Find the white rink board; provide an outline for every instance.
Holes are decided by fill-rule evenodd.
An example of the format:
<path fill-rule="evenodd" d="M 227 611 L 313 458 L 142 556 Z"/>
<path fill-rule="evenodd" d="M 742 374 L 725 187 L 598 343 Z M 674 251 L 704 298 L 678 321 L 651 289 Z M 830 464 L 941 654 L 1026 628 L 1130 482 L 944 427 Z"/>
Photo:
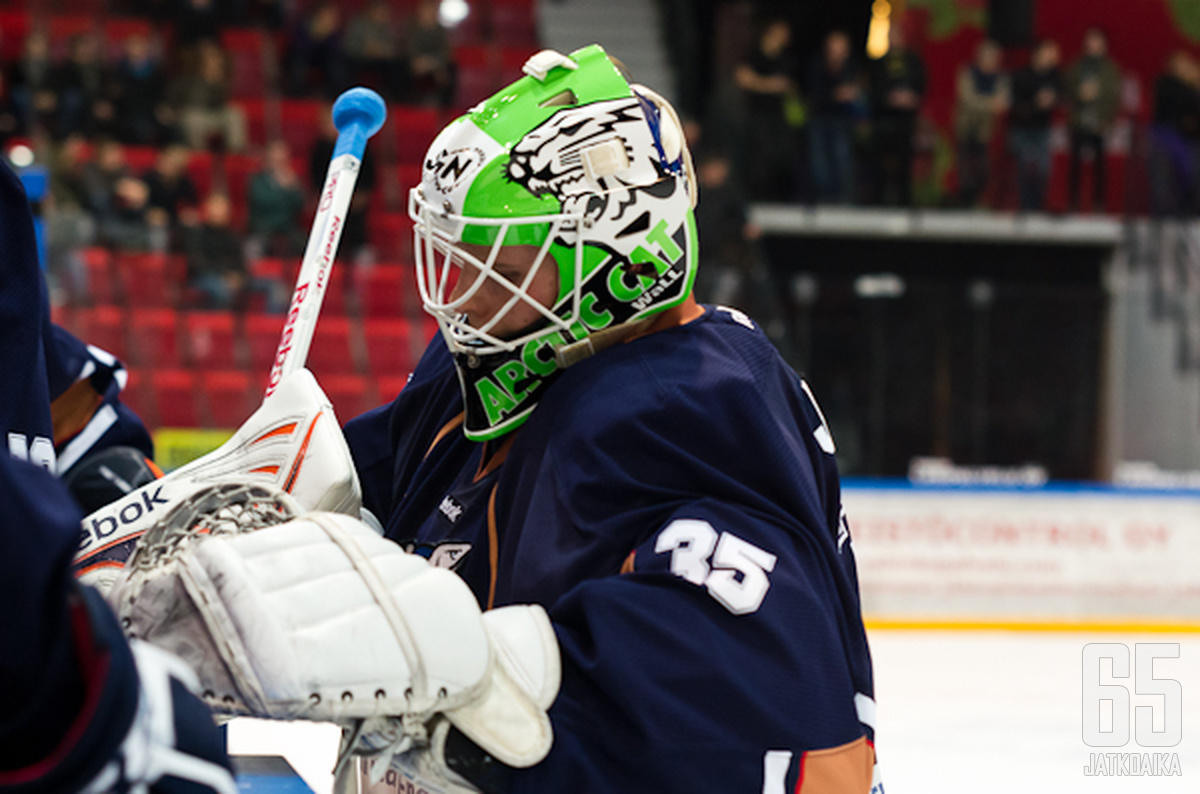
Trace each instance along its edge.
<path fill-rule="evenodd" d="M 865 615 L 881 620 L 1000 620 L 1093 621 L 1114 620 L 1196 623 L 1200 612 L 1200 494 L 1096 488 L 980 489 L 897 486 L 846 487 L 842 492 L 857 561 Z"/>

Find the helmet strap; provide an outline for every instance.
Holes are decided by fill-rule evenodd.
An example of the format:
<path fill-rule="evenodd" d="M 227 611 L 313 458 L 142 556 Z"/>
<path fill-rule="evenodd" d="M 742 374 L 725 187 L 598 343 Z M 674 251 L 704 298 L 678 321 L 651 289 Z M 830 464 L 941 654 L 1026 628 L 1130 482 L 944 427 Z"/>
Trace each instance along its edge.
<path fill-rule="evenodd" d="M 657 318 L 652 316 L 638 321 L 622 323 L 593 333 L 578 341 L 555 348 L 555 359 L 560 369 L 565 369 L 605 349 L 630 338 L 644 331 Z"/>

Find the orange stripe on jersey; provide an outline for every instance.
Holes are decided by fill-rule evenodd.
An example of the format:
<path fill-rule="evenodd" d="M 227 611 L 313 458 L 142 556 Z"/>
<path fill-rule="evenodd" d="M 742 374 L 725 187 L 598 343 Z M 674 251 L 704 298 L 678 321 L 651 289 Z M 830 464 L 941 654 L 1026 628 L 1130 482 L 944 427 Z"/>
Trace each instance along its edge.
<path fill-rule="evenodd" d="M 488 554 L 490 573 L 487 609 L 492 609 L 494 605 L 498 570 L 498 532 L 495 513 L 495 505 L 498 483 L 492 489 L 488 504 Z"/>
<path fill-rule="evenodd" d="M 290 435 L 296 428 L 298 423 L 292 422 L 269 431 L 251 441 L 250 445 L 256 444 L 273 437 L 284 435 Z"/>
<path fill-rule="evenodd" d="M 849 794 L 853 792 L 867 794 L 871 790 L 874 761 L 874 751 L 864 735 L 857 740 L 837 747 L 805 752 L 801 758 L 799 777 L 793 794 Z"/>
<path fill-rule="evenodd" d="M 284 486 L 284 491 L 290 493 L 301 468 L 305 460 L 307 450 L 314 430 L 324 411 L 317 413 L 310 425 Z"/>
<path fill-rule="evenodd" d="M 477 471 L 473 478 L 475 484 L 498 468 L 504 462 L 517 434 L 516 430 L 507 436 L 493 452 L 492 447 L 493 441 L 485 441 Z"/>
<path fill-rule="evenodd" d="M 624 561 L 619 571 L 620 574 L 628 574 L 634 572 L 634 567 L 636 555 L 636 549 L 631 551 Z"/>
<path fill-rule="evenodd" d="M 454 417 L 439 430 L 423 457 L 427 458 L 434 448 L 451 432 L 464 423 L 465 411 Z"/>

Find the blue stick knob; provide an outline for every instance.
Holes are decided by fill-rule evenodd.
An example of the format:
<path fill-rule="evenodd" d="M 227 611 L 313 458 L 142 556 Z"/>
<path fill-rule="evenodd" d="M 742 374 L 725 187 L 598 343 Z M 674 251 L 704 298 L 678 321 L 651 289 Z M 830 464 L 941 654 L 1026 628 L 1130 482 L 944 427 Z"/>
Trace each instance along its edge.
<path fill-rule="evenodd" d="M 387 112 L 385 103 L 378 93 L 366 87 L 355 87 L 342 93 L 332 105 L 332 120 L 339 133 L 333 154 L 333 158 L 349 153 L 361 160 L 368 139 L 380 130 L 386 119 Z"/>

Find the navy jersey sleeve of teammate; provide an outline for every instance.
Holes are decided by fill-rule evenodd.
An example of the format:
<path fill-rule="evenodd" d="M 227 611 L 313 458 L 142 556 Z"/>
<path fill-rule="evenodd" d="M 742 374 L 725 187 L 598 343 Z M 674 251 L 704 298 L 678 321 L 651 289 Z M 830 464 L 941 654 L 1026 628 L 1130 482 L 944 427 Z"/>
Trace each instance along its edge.
<path fill-rule="evenodd" d="M 495 604 L 540 601 L 548 606 L 562 650 L 563 684 L 551 711 L 556 742 L 545 762 L 514 774 L 515 790 L 725 791 L 818 792 L 869 790 L 873 776 L 873 690 L 865 632 L 861 622 L 852 550 L 841 511 L 832 440 L 807 387 L 784 364 L 748 320 L 710 311 L 704 320 L 644 338 L 567 371 L 518 438 L 504 467 L 522 461 L 496 492 L 500 546 Z M 546 451 L 526 459 L 519 447 Z"/>
<path fill-rule="evenodd" d="M 219 734 L 206 707 L 172 674 L 155 649 L 130 649 L 114 616 L 95 590 L 77 584 L 68 570 L 79 539 L 79 514 L 63 485 L 48 473 L 0 456 L 0 565 L 0 647 L 7 649 L 0 661 L 0 698 L 6 705 L 0 717 L 0 790 L 25 793 L 124 789 L 142 781 L 158 792 L 234 791 L 234 782 Z"/>
<path fill-rule="evenodd" d="M 45 347 L 57 461 L 57 473 L 62 477 L 90 454 L 116 446 L 133 447 L 149 460 L 154 458 L 153 442 L 142 420 L 119 397 L 129 377 L 123 364 L 109 352 L 86 343 L 57 325 L 51 325 L 49 340 Z"/>
<path fill-rule="evenodd" d="M 5 253 L 0 263 L 0 431 L 5 452 L 53 470 L 54 459 L 44 343 L 49 324 L 49 312 L 46 288 L 39 266 L 31 211 L 21 182 L 6 163 L 0 162 L 0 245 Z"/>

